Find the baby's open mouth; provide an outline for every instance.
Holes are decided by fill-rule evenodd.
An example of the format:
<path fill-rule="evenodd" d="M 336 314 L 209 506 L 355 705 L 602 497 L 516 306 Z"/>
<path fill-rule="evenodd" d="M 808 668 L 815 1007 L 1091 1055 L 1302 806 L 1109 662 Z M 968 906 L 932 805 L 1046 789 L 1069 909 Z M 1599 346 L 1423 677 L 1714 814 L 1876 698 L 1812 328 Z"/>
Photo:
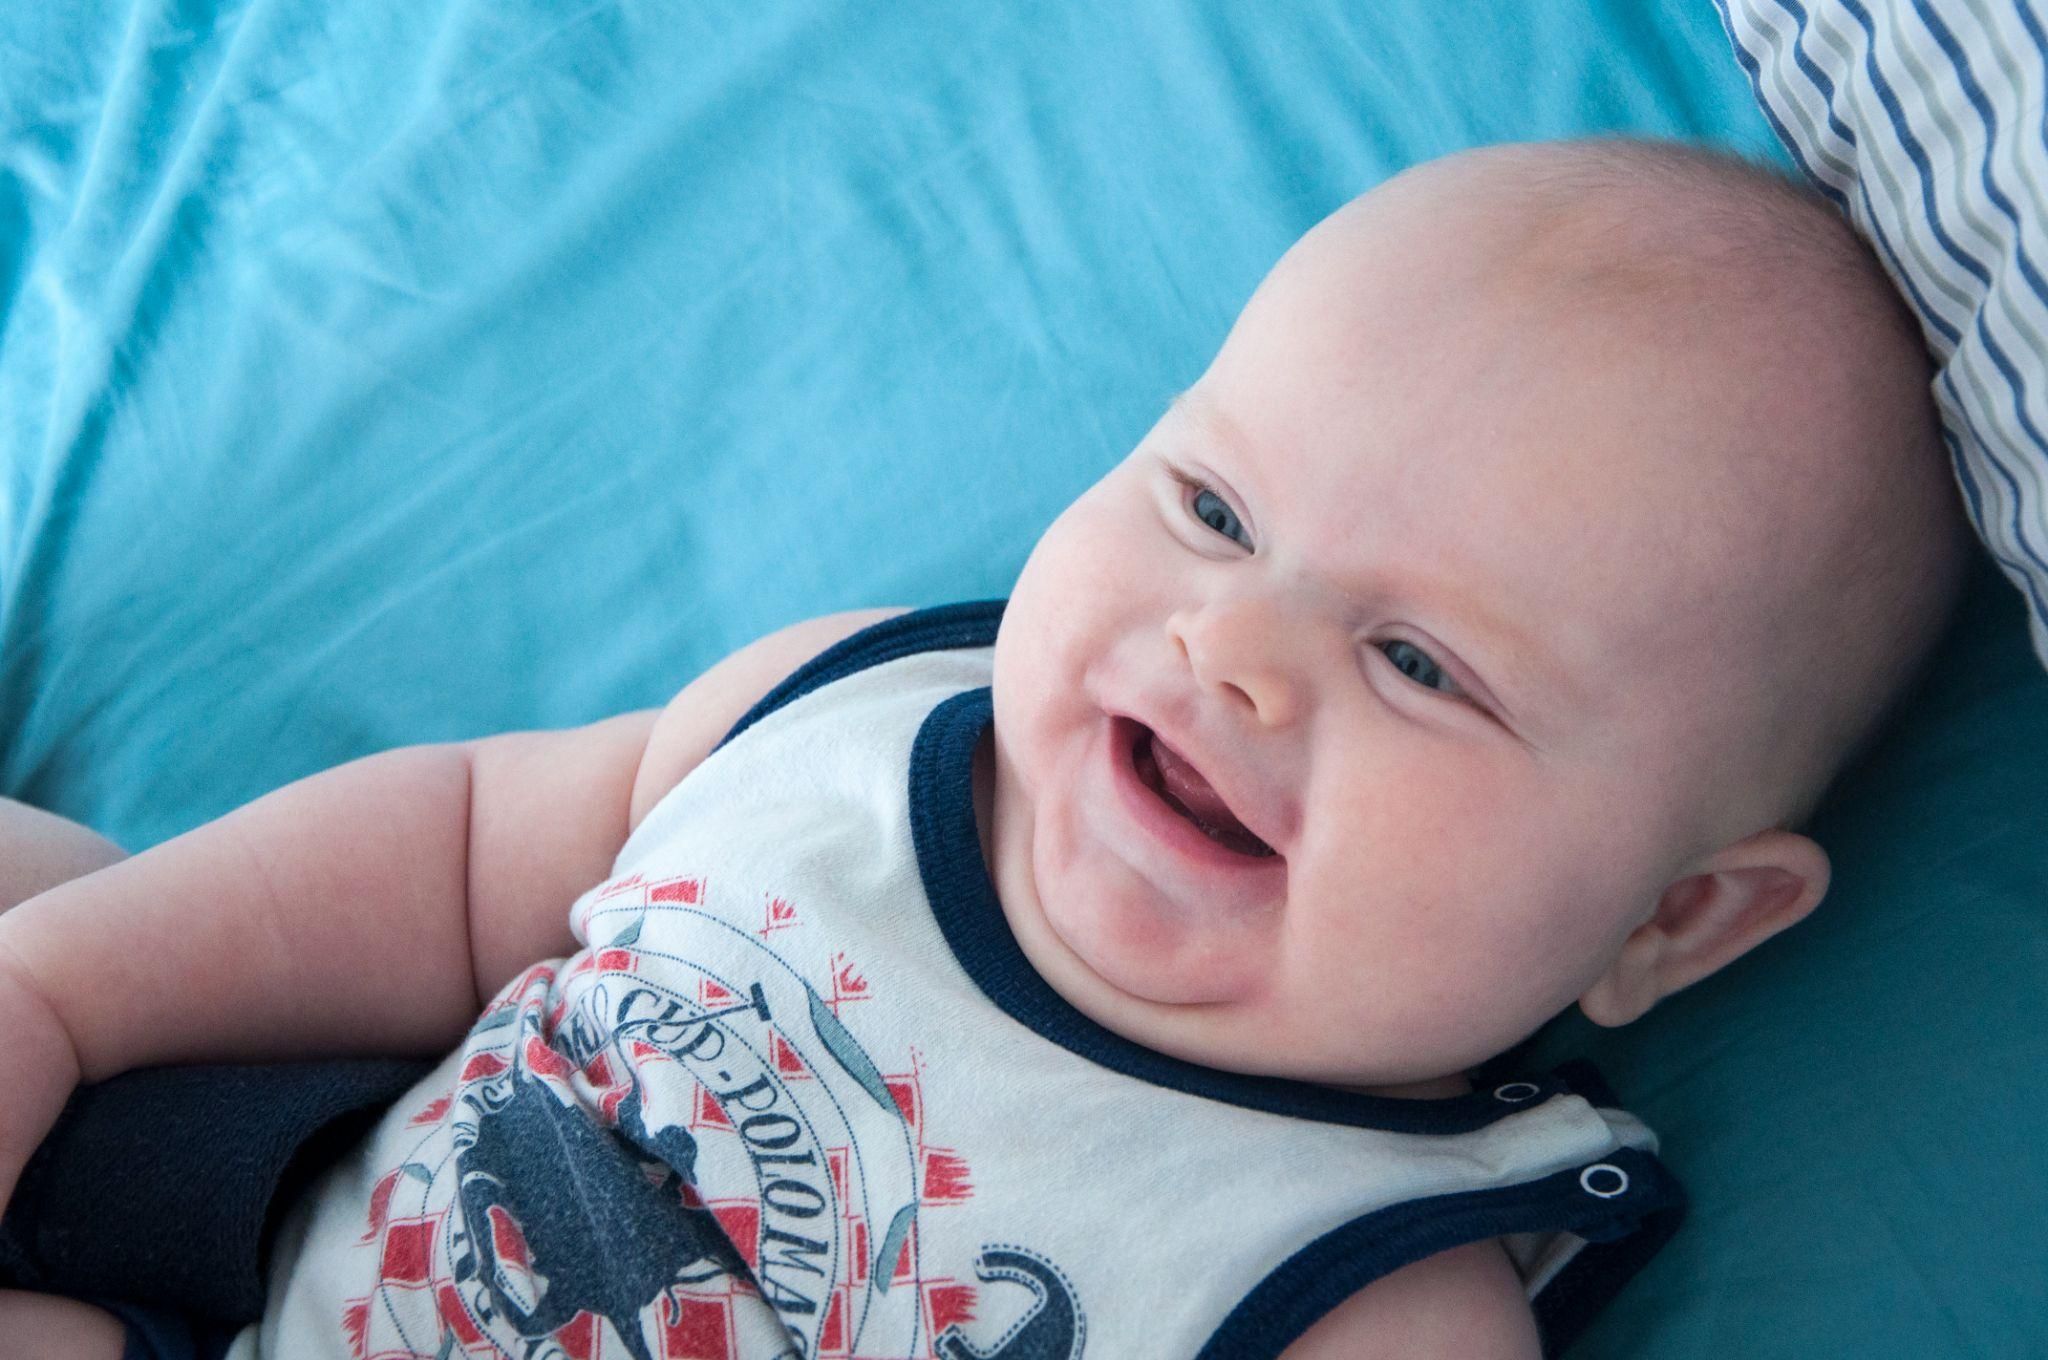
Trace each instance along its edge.
<path fill-rule="evenodd" d="M 1274 856 L 1274 850 L 1244 826 L 1202 774 L 1169 746 L 1156 740 L 1152 730 L 1139 724 L 1133 748 L 1133 764 L 1138 777 L 1154 794 L 1211 840 L 1233 852 L 1257 858 Z"/>

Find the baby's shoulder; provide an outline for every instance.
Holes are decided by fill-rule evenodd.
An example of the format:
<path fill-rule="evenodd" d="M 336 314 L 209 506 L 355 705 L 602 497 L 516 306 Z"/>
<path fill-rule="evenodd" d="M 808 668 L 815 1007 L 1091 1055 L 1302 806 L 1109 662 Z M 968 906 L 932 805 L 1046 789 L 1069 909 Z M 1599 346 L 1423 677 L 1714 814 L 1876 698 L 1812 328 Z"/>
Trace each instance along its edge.
<path fill-rule="evenodd" d="M 723 658 L 682 689 L 665 707 L 651 730 L 632 792 L 630 826 L 636 827 L 651 808 L 718 745 L 729 730 L 781 681 L 818 654 L 863 629 L 906 612 L 902 606 L 840 612 L 801 621 L 764 636 Z"/>

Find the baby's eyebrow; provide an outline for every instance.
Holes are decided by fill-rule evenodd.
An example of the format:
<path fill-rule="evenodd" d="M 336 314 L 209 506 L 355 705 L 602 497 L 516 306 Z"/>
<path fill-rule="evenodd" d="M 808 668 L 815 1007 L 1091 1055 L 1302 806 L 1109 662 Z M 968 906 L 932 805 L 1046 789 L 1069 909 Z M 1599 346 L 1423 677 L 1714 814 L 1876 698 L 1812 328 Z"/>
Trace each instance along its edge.
<path fill-rule="evenodd" d="M 1168 413 L 1204 428 L 1229 450 L 1249 459 L 1256 447 L 1243 429 L 1197 383 L 1175 395 L 1169 403 Z"/>

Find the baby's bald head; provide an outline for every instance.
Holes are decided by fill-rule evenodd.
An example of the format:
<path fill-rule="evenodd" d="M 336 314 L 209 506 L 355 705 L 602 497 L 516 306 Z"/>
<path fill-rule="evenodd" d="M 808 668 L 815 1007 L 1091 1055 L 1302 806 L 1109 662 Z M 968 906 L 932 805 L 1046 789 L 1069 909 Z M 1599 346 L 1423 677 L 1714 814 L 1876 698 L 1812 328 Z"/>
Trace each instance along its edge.
<path fill-rule="evenodd" d="M 1581 214 L 1590 235 L 1559 247 L 1579 250 L 1585 282 L 1596 295 L 1625 296 L 1637 287 L 1669 286 L 1672 305 L 1718 308 L 1753 347 L 1760 385 L 1786 404 L 1777 422 L 1782 437 L 1755 461 L 1752 512 L 1777 541 L 1765 547 L 1769 589 L 1750 601 L 1755 640 L 1776 654 L 1781 687 L 1754 754 L 1778 767 L 1787 799 L 1781 821 L 1804 821 L 1835 773 L 1862 747 L 1910 686 L 1947 620 L 1961 579 L 1968 538 L 1932 399 L 1930 362 L 1919 329 L 1868 245 L 1821 195 L 1782 173 L 1727 155 L 1681 145 L 1617 141 L 1571 143 L 1533 172 L 1532 192 L 1608 205 L 1616 220 Z"/>
<path fill-rule="evenodd" d="M 1407 226 L 1466 234 L 1485 287 L 1517 309 L 1604 330 L 1623 346 L 1668 359 L 1618 370 L 1634 383 L 1664 383 L 1660 428 L 1642 430 L 1687 494 L 1674 506 L 1665 549 L 1687 567 L 1688 605 L 1732 675 L 1706 701 L 1727 706 L 1721 760 L 1729 777 L 1768 796 L 1751 814 L 1780 825 L 1803 821 L 1838 768 L 1861 747 L 1911 682 L 1946 621 L 1961 574 L 1966 536 L 1931 397 L 1929 363 L 1918 329 L 1868 247 L 1821 196 L 1778 172 L 1723 154 L 1678 144 L 1606 139 L 1486 148 L 1422 165 L 1353 205 L 1367 229 Z M 1616 388 L 1610 399 L 1622 406 L 1641 393 Z"/>
<path fill-rule="evenodd" d="M 1955 497 L 1934 434 L 1921 349 L 1876 268 L 1826 206 L 1764 173 L 1681 149 L 1583 142 L 1471 152 L 1399 176 L 1336 212 L 1289 250 L 1249 301 L 1210 366 L 1125 459 L 1065 511 L 1036 545 L 1007 606 L 993 661 L 995 857 L 1004 909 L 1042 974 L 1095 1020 L 1182 1058 L 1256 1071 L 1372 1086 L 1443 1074 L 1503 1050 L 1576 998 L 1595 1021 L 1621 1024 L 1803 916 L 1827 888 L 1827 856 L 1792 821 L 1906 677 L 1939 624 L 1956 575 Z M 1221 825 L 1170 837 L 1125 794 L 1162 776 L 1153 757 L 1179 739 Z"/>

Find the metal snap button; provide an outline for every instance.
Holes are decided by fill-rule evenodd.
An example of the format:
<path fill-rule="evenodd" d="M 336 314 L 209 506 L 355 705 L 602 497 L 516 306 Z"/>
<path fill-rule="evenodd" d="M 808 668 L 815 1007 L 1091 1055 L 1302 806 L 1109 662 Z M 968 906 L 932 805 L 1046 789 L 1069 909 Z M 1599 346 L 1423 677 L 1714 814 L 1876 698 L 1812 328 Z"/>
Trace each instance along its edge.
<path fill-rule="evenodd" d="M 1611 1199 L 1625 1193 L 1629 1186 L 1629 1176 L 1620 1168 L 1604 1162 L 1584 1168 L 1579 1178 L 1580 1185 L 1588 1193 L 1603 1199 Z"/>

